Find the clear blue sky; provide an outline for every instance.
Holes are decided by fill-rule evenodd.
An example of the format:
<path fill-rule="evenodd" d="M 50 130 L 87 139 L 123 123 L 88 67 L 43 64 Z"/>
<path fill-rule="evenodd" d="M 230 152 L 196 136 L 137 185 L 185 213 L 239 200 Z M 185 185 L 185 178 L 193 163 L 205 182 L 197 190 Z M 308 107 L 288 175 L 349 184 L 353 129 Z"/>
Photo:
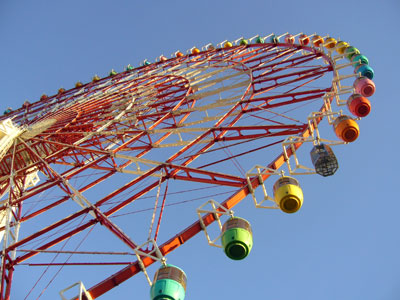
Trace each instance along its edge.
<path fill-rule="evenodd" d="M 103 1 L 51 1 L 47 0 L 27 1 L 1 0 L 0 5 L 0 109 L 20 107 L 25 100 L 37 101 L 42 93 L 53 94 L 61 87 L 71 88 L 77 80 L 88 82 L 94 74 L 105 77 L 112 68 L 120 71 L 129 63 L 136 66 L 145 58 L 152 60 L 161 54 L 169 55 L 178 49 L 185 50 L 192 47 L 259 34 L 297 32 L 327 34 L 348 41 L 367 55 L 375 72 L 376 94 L 371 98 L 372 113 L 360 123 L 360 139 L 337 152 L 340 168 L 334 177 L 304 176 L 300 178 L 305 196 L 304 207 L 296 215 L 286 215 L 278 211 L 257 210 L 244 203 L 234 211 L 252 222 L 254 233 L 254 248 L 246 260 L 238 262 L 230 261 L 218 249 L 207 247 L 203 233 L 168 256 L 168 261 L 182 267 L 188 275 L 187 300 L 211 299 L 330 300 L 394 300 L 400 298 L 399 219 L 400 202 L 397 190 L 399 161 L 399 131 L 396 127 L 400 105 L 396 91 L 398 86 L 397 58 L 400 47 L 398 32 L 400 28 L 400 4 L 399 0 L 367 1 L 264 1 L 260 0 L 182 1 Z M 99 299 L 148 299 L 148 286 L 143 276 L 139 274 Z M 55 281 L 40 299 L 45 300 L 57 299 L 59 290 L 81 279 L 89 287 L 98 282 L 89 277 L 82 278 L 70 268 L 68 282 Z M 22 280 L 31 276 L 29 267 L 23 267 L 14 296 L 15 300 L 25 299 L 26 294 L 17 290 L 27 289 Z M 171 221 L 183 228 L 192 223 L 177 211 Z M 26 299 L 37 299 L 44 286 L 38 288 Z M 154 266 L 148 271 L 153 274 L 155 270 Z"/>

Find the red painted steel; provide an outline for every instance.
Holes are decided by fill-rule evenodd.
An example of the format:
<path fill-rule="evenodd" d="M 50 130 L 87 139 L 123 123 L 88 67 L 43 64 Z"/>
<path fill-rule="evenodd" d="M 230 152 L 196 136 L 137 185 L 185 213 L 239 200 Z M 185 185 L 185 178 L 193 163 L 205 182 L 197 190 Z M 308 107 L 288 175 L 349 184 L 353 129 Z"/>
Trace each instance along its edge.
<path fill-rule="evenodd" d="M 112 215 L 136 201 L 169 179 L 237 188 L 235 192 L 221 204 L 229 210 L 242 200 L 249 192 L 245 178 L 227 173 L 220 173 L 207 168 L 213 164 L 224 162 L 266 147 L 272 147 L 288 136 L 296 135 L 308 137 L 307 123 L 279 123 L 273 116 L 263 117 L 260 112 L 275 110 L 282 114 L 287 106 L 301 105 L 322 98 L 331 88 L 302 88 L 333 71 L 331 60 L 316 49 L 298 45 L 260 44 L 205 51 L 195 56 L 176 58 L 127 71 L 43 99 L 14 111 L 9 115 L 0 117 L 0 121 L 12 116 L 14 122 L 29 128 L 35 124 L 51 124 L 28 139 L 17 144 L 15 153 L 10 150 L 0 163 L 0 191 L 5 191 L 9 186 L 9 175 L 13 170 L 15 187 L 11 188 L 10 204 L 19 207 L 9 227 L 14 228 L 17 222 L 23 226 L 27 222 L 46 215 L 71 201 L 72 190 L 66 182 L 84 176 L 91 170 L 100 174 L 89 178 L 75 190 L 82 194 L 105 182 L 122 170 L 129 170 L 130 166 L 142 160 L 174 135 L 173 130 L 181 128 L 202 102 L 195 97 L 198 87 L 176 71 L 167 74 L 171 68 L 178 70 L 196 70 L 201 67 L 206 77 L 208 71 L 222 72 L 224 68 L 238 73 L 241 80 L 248 80 L 249 84 L 244 86 L 239 100 L 231 103 L 225 113 L 217 117 L 214 124 L 199 132 L 197 137 L 185 143 L 161 163 L 148 166 L 130 180 L 103 195 L 92 204 L 43 227 L 8 246 L 2 268 L 0 300 L 9 299 L 13 274 L 15 266 L 70 238 L 99 223 L 131 249 L 137 245 L 109 219 Z M 192 166 L 200 157 L 222 141 L 228 143 L 257 140 L 264 138 L 280 138 L 264 145 L 223 159 L 218 158 L 213 162 L 207 161 L 201 166 Z M 133 263 L 88 290 L 94 299 L 140 272 L 138 262 Z M 160 246 L 161 251 L 165 256 L 201 231 L 201 224 L 197 221 Z M 22 214 L 22 204 L 44 192 L 57 187 L 64 193 L 55 199 Z M 48 177 L 45 181 L 25 191 L 21 187 L 26 176 L 35 170 L 39 170 Z M 89 213 L 95 213 L 95 218 L 81 223 L 69 231 L 57 233 L 63 226 L 81 218 Z M 10 252 L 51 235 L 47 240 L 37 243 L 37 247 L 13 259 Z M 268 167 L 278 169 L 285 161 L 281 153 Z M 204 224 L 208 226 L 216 220 L 212 213 L 203 217 Z M 322 57 L 329 65 L 307 65 Z M 267 124 L 245 123 L 241 120 L 249 117 Z M 117 201 L 117 197 L 139 185 L 141 186 Z M 143 261 L 146 267 L 155 262 L 146 256 Z M 65 265 L 69 263 L 42 262 L 42 265 Z M 256 178 L 251 181 L 254 189 L 260 184 Z M 162 171 L 164 175 L 160 180 L 152 177 Z M 0 207 L 0 212 L 8 208 L 6 203 Z M 15 154 L 15 165 L 9 164 Z M 286 92 L 281 92 L 281 87 L 287 87 Z M 171 129 L 156 132 L 158 128 Z M 161 221 L 163 208 L 158 216 Z M 92 265 L 83 262 L 76 265 Z M 278 90 L 276 94 L 267 92 Z M 269 175 L 263 175 L 264 181 Z M 98 262 L 103 265 L 108 262 Z"/>

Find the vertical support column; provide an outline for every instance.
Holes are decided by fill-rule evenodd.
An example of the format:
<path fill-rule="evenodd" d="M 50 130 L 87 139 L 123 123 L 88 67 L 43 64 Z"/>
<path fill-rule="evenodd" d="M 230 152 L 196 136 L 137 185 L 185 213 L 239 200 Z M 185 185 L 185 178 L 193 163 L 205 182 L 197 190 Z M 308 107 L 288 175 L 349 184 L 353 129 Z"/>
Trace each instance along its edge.
<path fill-rule="evenodd" d="M 1 225 L 4 226 L 2 247 L 0 268 L 1 276 L 0 300 L 6 300 L 10 299 L 11 285 L 14 268 L 13 267 L 13 260 L 16 256 L 16 249 L 12 249 L 11 253 L 7 251 L 8 247 L 18 241 L 20 224 L 19 220 L 21 216 L 21 203 L 17 206 L 13 205 L 13 200 L 19 197 L 24 189 L 24 181 L 20 183 L 15 180 L 14 168 L 16 144 L 14 141 L 11 165 L 11 171 L 6 194 L 8 193 L 6 209 L 0 213 L 1 221 Z"/>

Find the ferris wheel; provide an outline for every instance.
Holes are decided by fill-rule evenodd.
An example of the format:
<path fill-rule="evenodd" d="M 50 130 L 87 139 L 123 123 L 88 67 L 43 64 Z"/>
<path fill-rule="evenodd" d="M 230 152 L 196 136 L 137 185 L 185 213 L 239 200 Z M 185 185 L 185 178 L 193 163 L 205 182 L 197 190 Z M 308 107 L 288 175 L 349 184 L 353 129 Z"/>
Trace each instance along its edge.
<path fill-rule="evenodd" d="M 129 65 L 122 73 L 111 71 L 108 77 L 95 76 L 91 82 L 83 84 L 79 81 L 73 89 L 60 89 L 56 95 L 42 97 L 35 103 L 25 102 L 21 108 L 14 110 L 8 108 L 0 119 L 0 193 L 1 197 L 0 220 L 2 250 L 0 299 L 11 299 L 13 294 L 13 282 L 27 279 L 18 275 L 19 267 L 42 266 L 24 292 L 26 299 L 33 293 L 42 295 L 56 277 L 63 277 L 64 266 L 74 266 L 77 271 L 64 277 L 65 286 L 59 288 L 62 299 L 73 290 L 73 299 L 96 299 L 138 273 L 144 273 L 150 285 L 151 299 L 185 299 L 186 276 L 178 261 L 166 262 L 166 256 L 203 230 L 206 243 L 221 249 L 232 260 L 241 260 L 250 254 L 253 243 L 250 223 L 232 211 L 233 207 L 245 198 L 252 199 L 256 208 L 275 209 L 291 214 L 302 208 L 303 198 L 300 175 L 315 174 L 330 176 L 338 170 L 338 162 L 331 147 L 354 142 L 359 135 L 358 120 L 368 115 L 372 107 L 367 98 L 374 94 L 373 71 L 367 58 L 357 48 L 328 36 L 285 33 L 279 36 L 274 34 L 212 44 L 199 48 L 194 47 L 185 53 L 178 51 L 169 58 L 162 55 L 154 63 L 146 60 L 137 69 Z M 98 277 L 97 285 L 85 286 L 85 275 L 88 269 Z M 149 276 L 148 268 L 154 263 L 158 264 L 154 279 Z M 102 246 L 93 246 L 96 240 L 102 240 Z M 218 229 L 210 232 L 210 225 Z M 111 273 L 105 266 L 113 266 Z"/>

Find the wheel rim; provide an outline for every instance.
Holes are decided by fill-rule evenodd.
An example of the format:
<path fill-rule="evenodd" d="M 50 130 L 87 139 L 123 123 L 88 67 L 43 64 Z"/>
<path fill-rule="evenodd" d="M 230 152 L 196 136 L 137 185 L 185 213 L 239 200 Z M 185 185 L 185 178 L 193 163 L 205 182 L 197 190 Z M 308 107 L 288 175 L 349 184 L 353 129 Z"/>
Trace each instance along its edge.
<path fill-rule="evenodd" d="M 224 166 L 233 164 L 257 150 L 279 147 L 280 143 L 286 136 L 307 134 L 306 118 L 311 106 L 318 111 L 322 107 L 322 96 L 331 90 L 330 82 L 323 88 L 310 88 L 309 85 L 319 85 L 320 77 L 332 73 L 331 61 L 322 55 L 328 64 L 316 63 L 321 54 L 313 48 L 295 46 L 291 47 L 273 44 L 258 44 L 206 51 L 189 57 L 180 57 L 119 74 L 63 93 L 33 104 L 27 109 L 14 112 L 16 123 L 33 127 L 42 123 L 42 129 L 30 129 L 18 142 L 20 149 L 8 152 L 1 166 L 3 176 L 2 191 L 6 190 L 10 181 L 8 175 L 13 167 L 17 173 L 13 185 L 18 189 L 26 176 L 39 170 L 45 180 L 21 194 L 15 193 L 14 203 L 26 206 L 28 213 L 17 207 L 22 223 L 20 240 L 9 248 L 9 252 L 38 241 L 35 248 L 49 249 L 71 238 L 88 232 L 98 221 L 107 222 L 108 217 L 130 212 L 125 210 L 152 191 L 162 190 L 167 195 L 168 182 L 172 179 L 192 184 L 220 186 L 230 190 L 233 195 L 221 201 L 230 207 L 240 202 L 248 191 L 243 194 L 247 184 L 239 165 L 249 169 L 255 161 L 238 164 L 238 170 L 226 172 Z M 55 235 L 53 230 L 47 230 L 49 224 L 24 232 L 24 223 L 28 224 L 55 210 L 59 215 L 68 202 L 72 202 L 64 214 L 52 218 L 50 224 L 55 229 L 67 224 L 79 223 L 77 227 Z M 197 222 L 188 227 L 186 222 L 177 238 L 168 239 L 160 246 L 166 253 L 184 243 L 183 235 L 189 238 L 198 233 Z M 133 243 L 111 225 L 106 226 L 124 247 L 135 247 Z M 50 193 L 53 188 L 59 191 L 54 199 L 44 201 L 37 207 L 33 199 L 43 192 Z M 13 265 L 18 265 L 37 255 L 36 250 L 16 254 Z M 85 200 L 101 190 L 105 193 L 90 203 L 95 205 L 103 215 L 91 208 Z M 117 182 L 126 174 L 133 176 L 112 188 L 106 187 L 107 182 Z M 91 293 L 96 297 L 105 292 L 104 286 L 99 285 Z M 277 168 L 282 164 L 282 154 L 268 165 Z M 132 275 L 141 269 L 129 266 Z M 299 123 L 296 118 L 298 114 L 304 118 Z M 239 145 L 249 145 L 247 151 Z M 80 178 L 85 178 L 85 183 L 78 183 Z M 269 140 L 263 146 L 260 140 Z M 39 242 L 46 236 L 47 242 Z M 147 232 L 138 240 L 146 238 Z M 157 212 L 160 220 L 163 213 Z M 209 217 L 208 225 L 214 221 Z M 128 267 L 116 273 L 125 272 Z M 85 197 L 77 200 L 82 193 Z M 176 231 L 169 234 L 174 237 Z M 300 53 L 301 48 L 306 54 Z"/>

